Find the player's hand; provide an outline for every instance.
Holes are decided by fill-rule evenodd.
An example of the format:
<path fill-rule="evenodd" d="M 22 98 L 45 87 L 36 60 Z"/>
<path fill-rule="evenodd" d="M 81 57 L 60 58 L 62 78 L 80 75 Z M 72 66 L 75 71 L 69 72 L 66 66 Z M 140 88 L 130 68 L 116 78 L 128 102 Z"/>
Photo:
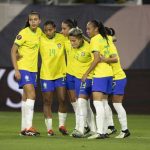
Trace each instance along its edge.
<path fill-rule="evenodd" d="M 86 74 L 85 73 L 82 77 L 81 81 L 84 82 L 86 81 L 88 75 Z"/>
<path fill-rule="evenodd" d="M 105 58 L 104 55 L 100 55 L 100 62 L 105 62 Z"/>
<path fill-rule="evenodd" d="M 15 76 L 16 80 L 20 80 L 21 79 L 21 75 L 18 69 L 16 72 L 15 70 Z"/>

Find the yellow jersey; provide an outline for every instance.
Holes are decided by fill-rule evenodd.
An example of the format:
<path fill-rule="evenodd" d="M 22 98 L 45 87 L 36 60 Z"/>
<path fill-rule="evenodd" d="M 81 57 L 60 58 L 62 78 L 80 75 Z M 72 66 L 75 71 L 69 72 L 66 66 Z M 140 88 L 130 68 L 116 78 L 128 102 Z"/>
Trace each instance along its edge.
<path fill-rule="evenodd" d="M 120 58 L 117 51 L 115 44 L 114 44 L 111 36 L 108 36 L 110 47 L 109 51 L 110 49 L 110 55 L 111 55 L 115 54 L 118 58 L 118 62 L 116 63 L 111 63 L 110 65 L 112 66 L 113 74 L 113 78 L 114 80 L 118 80 L 126 78 L 125 72 L 123 70 L 120 63 Z"/>
<path fill-rule="evenodd" d="M 75 49 L 75 48 L 73 49 L 74 53 L 74 62 L 73 60 L 75 68 L 73 68 L 74 70 L 74 76 L 77 78 L 81 79 L 83 75 L 88 69 L 90 66 L 93 59 L 92 54 L 90 50 L 89 43 L 85 41 L 84 41 L 83 45 L 80 47 Z M 91 72 L 88 76 L 89 79 L 92 79 L 93 73 Z"/>
<path fill-rule="evenodd" d="M 15 41 L 13 42 L 19 46 L 18 51 L 19 55 L 23 57 L 17 61 L 18 69 L 21 70 L 26 70 L 30 72 L 37 72 L 38 68 L 37 70 L 38 54 L 39 48 L 40 38 L 42 34 L 42 32 L 40 28 L 37 28 L 36 32 L 34 32 L 28 27 L 25 28 L 19 32 L 18 36 L 17 34 Z"/>
<path fill-rule="evenodd" d="M 107 39 L 105 39 L 99 34 L 95 36 L 91 39 L 90 46 L 91 53 L 92 52 L 97 51 L 101 54 L 105 56 L 105 58 L 107 58 L 111 55 L 108 53 L 110 53 L 108 49 L 109 46 L 106 40 Z M 101 63 L 98 63 L 94 70 L 93 78 L 94 77 L 99 78 L 113 76 L 112 67 L 108 64 L 104 62 L 99 62 Z"/>
<path fill-rule="evenodd" d="M 69 41 L 68 37 L 66 37 L 65 44 L 65 48 L 67 60 L 67 71 L 65 71 L 69 74 L 74 76 L 75 72 L 74 71 L 75 66 L 73 60 L 74 62 L 74 52 L 72 47 L 71 44 L 70 39 Z"/>
<path fill-rule="evenodd" d="M 46 35 L 44 35 L 41 37 L 40 44 L 40 53 L 42 61 L 42 63 L 40 73 L 40 78 L 46 80 L 53 80 L 67 76 L 66 75 L 66 65 L 65 58 L 64 41 L 64 36 L 62 34 L 56 33 L 55 32 L 55 36 L 51 39 L 47 38 Z"/>

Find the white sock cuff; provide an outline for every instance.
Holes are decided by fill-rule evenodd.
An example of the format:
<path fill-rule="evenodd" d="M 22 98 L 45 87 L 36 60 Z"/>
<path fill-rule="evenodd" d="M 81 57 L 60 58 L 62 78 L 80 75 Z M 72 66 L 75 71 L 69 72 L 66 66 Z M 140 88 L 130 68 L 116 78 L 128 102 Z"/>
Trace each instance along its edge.
<path fill-rule="evenodd" d="M 58 115 L 61 117 L 67 117 L 67 113 L 64 113 L 58 112 Z"/>
<path fill-rule="evenodd" d="M 27 99 L 26 104 L 26 105 L 30 106 L 34 106 L 35 100 L 29 99 Z"/>
<path fill-rule="evenodd" d="M 120 107 L 121 105 L 122 107 L 122 103 L 113 103 L 113 106 L 116 108 Z"/>
<path fill-rule="evenodd" d="M 93 103 L 95 107 L 97 104 L 103 104 L 103 102 L 98 100 L 94 100 Z"/>

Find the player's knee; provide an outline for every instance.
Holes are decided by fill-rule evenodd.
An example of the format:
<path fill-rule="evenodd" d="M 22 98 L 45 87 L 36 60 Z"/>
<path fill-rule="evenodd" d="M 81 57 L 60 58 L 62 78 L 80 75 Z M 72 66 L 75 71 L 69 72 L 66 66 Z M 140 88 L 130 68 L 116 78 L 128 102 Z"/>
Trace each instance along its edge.
<path fill-rule="evenodd" d="M 52 102 L 51 101 L 49 98 L 45 97 L 44 99 L 43 97 L 43 101 L 44 105 L 51 105 Z"/>
<path fill-rule="evenodd" d="M 35 100 L 36 97 L 35 92 L 36 91 L 30 91 L 26 93 L 27 97 L 27 98 Z"/>

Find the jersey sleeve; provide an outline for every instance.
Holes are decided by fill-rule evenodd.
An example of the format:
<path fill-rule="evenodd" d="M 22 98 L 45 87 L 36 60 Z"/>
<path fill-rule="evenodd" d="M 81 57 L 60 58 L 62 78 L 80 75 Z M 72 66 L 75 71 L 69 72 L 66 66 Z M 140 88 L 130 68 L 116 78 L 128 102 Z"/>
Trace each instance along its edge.
<path fill-rule="evenodd" d="M 25 41 L 25 36 L 23 32 L 21 32 L 23 31 L 19 32 L 18 36 L 17 34 L 15 41 L 13 42 L 19 46 L 23 45 L 23 44 Z"/>
<path fill-rule="evenodd" d="M 98 51 L 99 53 L 99 44 L 97 40 L 95 39 L 91 39 L 90 46 L 90 50 L 91 52 Z"/>

